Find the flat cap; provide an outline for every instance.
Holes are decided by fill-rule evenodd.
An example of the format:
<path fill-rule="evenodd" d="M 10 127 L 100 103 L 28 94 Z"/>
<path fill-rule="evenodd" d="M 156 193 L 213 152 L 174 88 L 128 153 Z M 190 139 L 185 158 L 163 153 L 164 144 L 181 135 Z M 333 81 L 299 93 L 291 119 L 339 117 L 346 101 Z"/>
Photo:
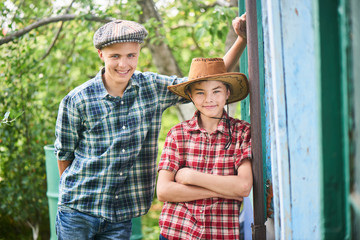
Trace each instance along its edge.
<path fill-rule="evenodd" d="M 140 24 L 132 21 L 122 20 L 115 20 L 104 25 L 97 30 L 94 35 L 93 40 L 94 45 L 97 49 L 101 49 L 105 47 L 115 43 L 128 42 L 134 42 L 143 43 L 144 39 L 148 34 L 147 30 Z"/>

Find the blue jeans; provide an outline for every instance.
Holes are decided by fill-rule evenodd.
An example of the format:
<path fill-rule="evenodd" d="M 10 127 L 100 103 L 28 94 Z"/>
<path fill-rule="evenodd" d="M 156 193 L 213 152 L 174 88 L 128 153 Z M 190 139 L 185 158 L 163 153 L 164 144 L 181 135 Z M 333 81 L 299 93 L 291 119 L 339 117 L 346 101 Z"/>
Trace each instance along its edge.
<path fill-rule="evenodd" d="M 160 233 L 159 240 L 169 240 L 163 236 L 162 236 Z"/>
<path fill-rule="evenodd" d="M 70 240 L 105 239 L 111 240 L 115 239 L 130 239 L 132 231 L 132 227 L 131 220 L 116 223 L 112 223 L 101 218 L 88 215 L 64 206 L 60 206 L 57 213 L 56 220 L 56 229 L 57 235 L 59 240 Z"/>

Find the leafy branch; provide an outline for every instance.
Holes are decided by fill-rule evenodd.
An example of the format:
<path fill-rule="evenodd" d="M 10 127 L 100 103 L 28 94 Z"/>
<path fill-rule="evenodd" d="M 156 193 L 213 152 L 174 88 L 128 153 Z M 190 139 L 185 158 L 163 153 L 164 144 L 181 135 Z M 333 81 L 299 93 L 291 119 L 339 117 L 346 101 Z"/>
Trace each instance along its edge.
<path fill-rule="evenodd" d="M 0 125 L 1 126 L 3 124 L 9 125 L 13 122 L 24 113 L 25 112 L 23 112 L 13 119 L 11 120 L 9 120 L 10 112 L 8 112 L 10 111 L 6 112 L 3 119 L 1 120 Z"/>
<path fill-rule="evenodd" d="M 59 37 L 63 27 L 64 22 L 62 21 L 60 26 L 51 44 L 46 52 L 41 58 L 40 60 L 44 60 L 50 53 L 52 49 L 55 45 L 55 44 Z M 75 0 L 73 0 L 67 8 L 65 12 L 67 14 L 68 14 Z"/>
<path fill-rule="evenodd" d="M 86 20 L 91 21 L 106 23 L 111 21 L 113 19 L 106 18 L 102 18 L 97 16 L 86 14 L 88 15 L 81 16 L 73 14 L 65 14 L 63 15 L 45 18 L 31 24 L 18 31 L 16 31 L 0 39 L 0 45 L 13 41 L 17 38 L 18 38 L 24 35 L 34 29 L 50 24 L 50 23 L 70 21 L 84 17 Z"/>

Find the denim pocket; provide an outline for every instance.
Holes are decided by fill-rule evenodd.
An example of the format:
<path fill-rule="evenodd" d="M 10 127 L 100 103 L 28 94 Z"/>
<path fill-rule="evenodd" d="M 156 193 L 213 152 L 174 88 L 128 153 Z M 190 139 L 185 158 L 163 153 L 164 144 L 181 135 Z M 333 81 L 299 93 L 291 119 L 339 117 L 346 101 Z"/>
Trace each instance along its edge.
<path fill-rule="evenodd" d="M 71 208 L 64 206 L 59 206 L 57 216 L 56 228 L 58 240 L 70 240 L 68 239 L 74 240 L 93 239 L 93 237 L 97 233 L 93 231 L 96 229 L 96 224 L 93 224 L 95 221 L 89 216 Z"/>
<path fill-rule="evenodd" d="M 69 207 L 63 205 L 59 205 L 61 206 L 58 206 L 58 212 L 67 213 L 76 213 L 77 211 Z"/>

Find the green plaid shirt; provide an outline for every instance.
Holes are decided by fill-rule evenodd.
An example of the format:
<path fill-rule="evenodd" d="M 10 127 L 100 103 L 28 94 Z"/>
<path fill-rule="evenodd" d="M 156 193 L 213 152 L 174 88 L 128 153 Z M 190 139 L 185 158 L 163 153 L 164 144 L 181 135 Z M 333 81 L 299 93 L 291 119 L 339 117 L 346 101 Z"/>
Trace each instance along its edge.
<path fill-rule="evenodd" d="M 102 70 L 92 79 L 71 91 L 61 102 L 59 109 L 56 127 L 55 153 L 58 160 L 72 160 L 71 165 L 65 170 L 60 179 L 59 198 L 59 205 L 63 205 L 91 215 L 102 217 L 111 222 L 118 222 L 145 214 L 150 208 L 154 193 L 156 173 L 157 144 L 161 123 L 161 117 L 164 110 L 170 106 L 180 101 L 179 97 L 167 90 L 167 86 L 184 82 L 184 78 L 171 77 L 150 73 L 135 72 L 132 77 L 122 97 L 113 97 L 108 94 L 102 81 Z"/>

